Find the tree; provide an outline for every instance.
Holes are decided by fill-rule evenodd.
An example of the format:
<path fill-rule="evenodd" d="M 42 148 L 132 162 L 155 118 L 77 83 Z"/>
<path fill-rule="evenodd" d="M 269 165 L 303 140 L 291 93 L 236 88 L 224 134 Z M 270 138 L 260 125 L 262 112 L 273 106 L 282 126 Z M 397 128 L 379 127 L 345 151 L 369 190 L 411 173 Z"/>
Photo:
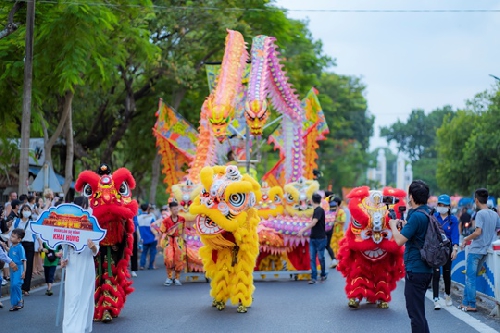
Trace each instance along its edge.
<path fill-rule="evenodd" d="M 455 113 L 450 105 L 445 106 L 434 110 L 426 115 L 424 110 L 413 110 L 405 123 L 399 120 L 395 123 L 386 127 L 381 127 L 381 136 L 386 138 L 389 144 L 392 140 L 397 144 L 399 152 L 406 153 L 412 162 L 414 179 L 422 179 L 426 181 L 432 192 L 443 192 L 444 188 L 440 187 L 436 178 L 437 156 L 437 141 L 436 136 L 437 130 L 445 121 L 449 121 L 454 118 Z"/>
<path fill-rule="evenodd" d="M 500 190 L 500 156 L 498 152 L 500 145 L 499 131 L 500 121 L 498 116 L 500 109 L 500 88 L 494 91 L 481 93 L 467 103 L 468 110 L 458 112 L 456 118 L 444 122 L 442 127 L 438 131 L 438 160 L 437 177 L 440 185 L 455 189 L 466 196 L 476 188 L 481 187 L 487 187 L 490 192 L 498 194 Z"/>

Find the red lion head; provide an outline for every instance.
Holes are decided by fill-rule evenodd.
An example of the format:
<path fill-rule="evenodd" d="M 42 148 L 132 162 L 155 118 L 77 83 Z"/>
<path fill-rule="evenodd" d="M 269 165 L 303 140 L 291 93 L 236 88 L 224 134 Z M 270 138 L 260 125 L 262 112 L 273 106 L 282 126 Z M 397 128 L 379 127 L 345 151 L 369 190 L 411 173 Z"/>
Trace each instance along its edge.
<path fill-rule="evenodd" d="M 97 219 L 101 227 L 108 230 L 106 237 L 101 243 L 115 244 L 122 241 L 125 229 L 125 222 L 132 219 L 137 214 L 138 208 L 137 200 L 132 200 L 132 191 L 136 184 L 131 172 L 125 168 L 121 168 L 112 173 L 107 165 L 102 164 L 97 173 L 90 171 L 83 171 L 78 177 L 76 181 L 75 188 L 78 192 L 82 192 L 84 196 L 88 198 L 89 202 L 89 206 L 92 210 L 93 214 Z"/>
<path fill-rule="evenodd" d="M 368 186 L 356 187 L 349 193 L 348 198 L 350 199 L 349 208 L 351 215 L 351 222 L 345 237 L 348 239 L 350 249 L 356 251 L 360 251 L 365 258 L 369 260 L 375 261 L 385 257 L 387 253 L 395 253 L 401 251 L 400 247 L 392 240 L 392 232 L 388 224 L 389 218 L 389 209 L 394 210 L 397 218 L 401 218 L 401 211 L 398 207 L 405 207 L 404 199 L 406 195 L 405 191 L 388 187 L 384 188 L 383 191 L 370 190 Z"/>

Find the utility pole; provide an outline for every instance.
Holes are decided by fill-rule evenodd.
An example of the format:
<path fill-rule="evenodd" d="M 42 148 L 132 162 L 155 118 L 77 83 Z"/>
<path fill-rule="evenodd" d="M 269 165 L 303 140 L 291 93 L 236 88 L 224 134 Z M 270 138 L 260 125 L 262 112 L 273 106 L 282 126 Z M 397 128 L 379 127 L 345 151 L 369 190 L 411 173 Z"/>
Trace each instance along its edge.
<path fill-rule="evenodd" d="M 23 108 L 21 130 L 20 158 L 19 171 L 19 194 L 27 194 L 27 185 L 29 174 L 29 148 L 30 134 L 31 112 L 32 90 L 33 53 L 35 13 L 35 0 L 26 0 L 27 7 L 26 24 L 25 55 L 24 80 L 23 103 Z"/>

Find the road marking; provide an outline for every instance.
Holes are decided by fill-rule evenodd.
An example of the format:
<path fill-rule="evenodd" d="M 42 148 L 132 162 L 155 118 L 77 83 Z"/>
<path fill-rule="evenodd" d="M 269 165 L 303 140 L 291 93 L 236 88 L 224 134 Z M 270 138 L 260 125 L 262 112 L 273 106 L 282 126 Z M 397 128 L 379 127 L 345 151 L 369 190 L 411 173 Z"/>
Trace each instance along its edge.
<path fill-rule="evenodd" d="M 444 309 L 446 310 L 455 317 L 459 319 L 467 324 L 473 328 L 478 332 L 483 333 L 498 333 L 497 329 L 494 329 L 467 313 L 459 309 L 455 306 L 444 306 L 440 309 Z M 429 300 L 433 301 L 432 291 L 426 291 L 426 296 Z"/>

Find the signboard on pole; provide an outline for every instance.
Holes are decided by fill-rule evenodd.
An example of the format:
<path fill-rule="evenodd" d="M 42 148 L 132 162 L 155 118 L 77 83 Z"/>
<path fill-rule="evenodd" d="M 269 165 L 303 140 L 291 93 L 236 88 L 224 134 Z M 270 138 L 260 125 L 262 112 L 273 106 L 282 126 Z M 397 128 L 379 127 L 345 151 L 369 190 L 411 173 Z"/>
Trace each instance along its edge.
<path fill-rule="evenodd" d="M 36 222 L 31 224 L 31 228 L 34 233 L 38 234 L 43 241 L 45 241 L 50 248 L 54 249 L 59 245 L 65 244 L 73 246 L 76 252 L 82 252 L 87 245 L 87 240 L 90 239 L 97 243 L 104 238 L 107 230 L 101 229 L 96 218 L 87 211 L 74 204 L 62 204 L 58 206 L 50 208 L 42 213 Z"/>

